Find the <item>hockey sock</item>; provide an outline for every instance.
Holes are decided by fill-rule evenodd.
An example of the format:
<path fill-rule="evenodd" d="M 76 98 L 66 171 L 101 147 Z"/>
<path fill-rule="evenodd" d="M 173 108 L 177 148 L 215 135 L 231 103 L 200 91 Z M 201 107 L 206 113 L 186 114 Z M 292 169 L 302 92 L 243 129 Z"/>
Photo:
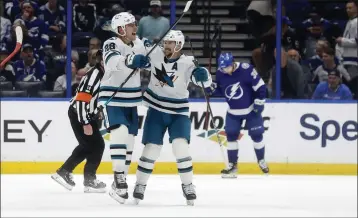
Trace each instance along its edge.
<path fill-rule="evenodd" d="M 138 167 L 136 173 L 137 180 L 137 184 L 146 185 L 149 178 L 153 170 L 155 162 L 159 156 L 162 146 L 160 145 L 152 144 L 148 144 L 144 147 L 142 155 L 139 160 L 138 165 Z"/>
<path fill-rule="evenodd" d="M 263 139 L 263 135 L 261 134 L 259 135 L 252 135 L 251 137 L 253 141 L 253 147 L 254 147 L 258 163 L 261 160 L 263 160 L 265 156 L 265 145 Z"/>
<path fill-rule="evenodd" d="M 134 135 L 130 134 L 128 137 L 127 148 L 126 154 L 125 169 L 125 174 L 128 175 L 129 168 L 131 163 L 132 156 L 134 144 Z"/>
<path fill-rule="evenodd" d="M 126 168 L 125 161 L 126 163 L 126 158 L 127 144 L 126 146 L 128 135 L 128 129 L 126 126 L 122 125 L 120 127 L 116 129 L 111 131 L 110 146 L 110 151 L 113 169 L 114 172 L 124 172 Z"/>
<path fill-rule="evenodd" d="M 227 145 L 228 158 L 230 163 L 237 163 L 238 159 L 238 142 L 236 141 L 231 141 L 233 142 L 228 142 Z"/>
<path fill-rule="evenodd" d="M 263 160 L 265 157 L 265 146 L 263 142 L 259 142 L 259 143 L 254 142 L 254 147 L 257 159 L 257 161 Z"/>
<path fill-rule="evenodd" d="M 193 172 L 192 159 L 189 153 L 189 146 L 186 139 L 180 138 L 178 138 L 173 140 L 173 153 L 177 160 L 177 164 L 178 172 L 180 176 L 182 183 L 182 184 L 187 185 L 192 183 L 193 179 Z"/>

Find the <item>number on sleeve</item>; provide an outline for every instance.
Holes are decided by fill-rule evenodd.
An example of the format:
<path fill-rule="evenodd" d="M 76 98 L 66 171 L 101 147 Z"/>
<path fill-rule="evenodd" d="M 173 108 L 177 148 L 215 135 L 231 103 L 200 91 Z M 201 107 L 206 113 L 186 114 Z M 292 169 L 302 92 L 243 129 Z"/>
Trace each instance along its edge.
<path fill-rule="evenodd" d="M 111 50 L 114 50 L 115 48 L 115 43 L 109 43 L 111 44 L 106 44 L 105 47 L 105 52 L 107 52 Z"/>
<path fill-rule="evenodd" d="M 251 75 L 255 81 L 256 77 L 257 79 L 258 74 L 256 70 L 254 68 L 251 73 Z"/>

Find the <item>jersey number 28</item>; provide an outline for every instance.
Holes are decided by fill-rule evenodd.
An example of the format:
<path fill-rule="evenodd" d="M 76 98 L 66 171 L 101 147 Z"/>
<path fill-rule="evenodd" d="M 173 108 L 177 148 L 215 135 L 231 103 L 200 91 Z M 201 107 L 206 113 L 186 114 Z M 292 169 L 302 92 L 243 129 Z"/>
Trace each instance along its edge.
<path fill-rule="evenodd" d="M 114 50 L 115 48 L 115 43 L 109 43 L 111 44 L 106 44 L 105 47 L 105 52 L 108 52 L 110 50 Z"/>

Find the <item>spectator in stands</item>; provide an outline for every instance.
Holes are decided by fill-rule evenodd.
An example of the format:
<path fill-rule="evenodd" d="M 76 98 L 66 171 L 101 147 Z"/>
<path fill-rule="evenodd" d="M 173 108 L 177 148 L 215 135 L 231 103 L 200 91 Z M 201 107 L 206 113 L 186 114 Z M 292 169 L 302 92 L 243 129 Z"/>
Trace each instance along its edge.
<path fill-rule="evenodd" d="M 66 31 L 66 13 L 63 7 L 58 4 L 57 0 L 48 0 L 48 2 L 44 5 L 40 7 L 40 13 L 39 18 L 43 20 L 49 27 L 49 35 L 55 35 L 59 33 L 65 33 Z"/>
<path fill-rule="evenodd" d="M 64 70 L 66 63 L 66 50 L 67 44 L 66 42 L 67 38 L 65 34 L 58 34 L 55 39 L 50 52 L 47 56 L 48 56 L 47 67 L 55 71 L 60 72 L 59 76 L 60 75 L 64 72 Z"/>
<path fill-rule="evenodd" d="M 322 57 L 323 63 L 323 65 L 319 66 L 314 72 L 314 80 L 318 80 L 317 83 L 320 82 L 327 81 L 328 79 L 328 73 L 334 70 L 336 70 L 342 75 L 345 80 L 345 84 L 346 83 L 350 82 L 351 79 L 349 74 L 346 69 L 335 60 L 335 53 L 334 49 L 328 47 L 324 49 Z"/>
<path fill-rule="evenodd" d="M 79 3 L 74 5 L 73 10 L 73 22 L 74 26 L 73 30 L 76 32 L 92 32 L 94 29 L 96 25 L 97 17 L 96 12 L 96 8 L 95 4 L 89 3 L 88 4 L 88 0 L 79 0 Z"/>
<path fill-rule="evenodd" d="M 330 28 L 331 24 L 329 21 L 321 17 L 318 13 L 314 12 L 310 14 L 310 18 L 304 21 L 303 21 L 302 25 L 305 31 L 306 31 L 305 38 L 305 59 L 309 59 L 315 55 L 315 49 L 317 41 L 321 40 L 325 40 L 328 38 L 326 34 L 325 36 L 325 31 L 329 28 Z"/>
<path fill-rule="evenodd" d="M 89 44 L 89 50 L 96 49 L 98 50 L 101 49 L 101 40 L 97 39 L 99 38 L 94 37 L 90 39 Z"/>
<path fill-rule="evenodd" d="M 76 74 L 76 80 L 78 84 L 81 80 L 82 78 L 82 77 L 86 75 L 87 71 L 86 68 L 81 68 L 83 69 L 78 70 Z"/>
<path fill-rule="evenodd" d="M 47 76 L 47 87 L 51 90 L 56 79 L 57 78 L 65 72 L 66 62 L 67 57 L 66 50 L 67 45 L 66 40 L 66 35 L 61 33 L 56 36 L 56 37 L 53 42 L 52 48 L 47 52 L 45 60 L 46 66 L 48 71 Z"/>
<path fill-rule="evenodd" d="M 105 16 L 99 19 L 98 22 L 97 26 L 95 28 L 94 33 L 97 38 L 99 38 L 99 40 L 104 41 L 110 38 L 115 36 L 115 34 L 112 29 L 111 26 L 111 20 L 114 15 L 124 11 L 126 10 L 117 4 L 113 4 L 110 9 L 107 10 L 106 13 L 104 13 Z"/>
<path fill-rule="evenodd" d="M 3 81 L 8 81 L 15 82 L 16 78 L 15 77 L 15 73 L 13 68 L 10 62 L 8 62 L 4 67 L 2 70 L 0 67 L 0 82 Z M 9 54 L 10 53 L 6 50 L 0 50 L 0 64 Z"/>
<path fill-rule="evenodd" d="M 23 36 L 23 44 L 26 44 L 28 41 L 28 32 L 26 27 L 22 24 L 20 20 L 19 20 L 15 22 L 14 23 L 11 27 L 10 34 L 11 35 L 9 39 L 6 42 L 6 49 L 4 50 L 10 51 L 14 51 L 14 50 L 16 46 L 16 36 L 15 29 L 18 25 L 19 26 L 22 28 Z M 14 55 L 14 57 L 10 60 L 13 61 L 21 59 L 20 54 L 21 53 L 18 53 Z"/>
<path fill-rule="evenodd" d="M 25 0 L 14 0 L 11 2 L 6 3 L 5 8 L 6 13 L 7 15 L 10 19 L 13 22 L 20 13 L 21 15 L 22 10 L 21 6 Z M 34 7 L 36 10 L 38 7 L 38 1 L 36 0 L 31 0 L 31 3 Z"/>
<path fill-rule="evenodd" d="M 2 50 L 6 50 L 7 48 L 6 43 L 7 45 L 7 42 L 11 41 L 11 32 L 10 34 L 11 28 L 11 24 L 10 20 L 9 20 L 2 16 L 0 16 L 0 51 Z M 0 14 L 2 11 L 2 6 L 0 6 Z"/>
<path fill-rule="evenodd" d="M 19 60 L 14 63 L 13 67 L 15 71 L 16 81 L 46 81 L 46 68 L 44 62 L 35 58 L 34 55 L 34 50 L 31 44 L 25 44 L 22 48 L 21 56 L 22 60 Z"/>
<path fill-rule="evenodd" d="M 328 80 L 327 82 L 323 82 L 318 85 L 312 97 L 314 99 L 336 100 L 351 100 L 352 98 L 352 94 L 348 87 L 345 85 L 341 83 L 341 75 L 339 71 L 335 69 L 335 70 L 330 71 L 328 74 Z"/>
<path fill-rule="evenodd" d="M 73 62 L 77 65 L 78 65 L 79 59 L 79 52 L 78 54 L 77 50 L 72 50 L 71 53 L 71 58 L 72 62 Z"/>
<path fill-rule="evenodd" d="M 48 27 L 47 26 L 44 22 L 43 20 L 39 19 L 35 16 L 34 6 L 31 1 L 25 0 L 21 5 L 22 12 L 21 16 L 14 22 L 19 22 L 23 24 L 27 29 L 28 33 L 28 43 L 29 43 L 33 46 L 35 53 L 39 55 L 40 59 L 43 60 L 44 56 L 43 50 L 47 45 L 49 41 L 48 31 Z"/>
<path fill-rule="evenodd" d="M 346 6 L 346 11 L 350 20 L 347 22 L 345 30 L 342 37 L 337 38 L 336 40 L 338 48 L 342 50 L 343 62 L 344 66 L 348 71 L 352 78 L 358 77 L 358 41 L 357 27 L 358 29 L 357 20 L 358 11 L 357 9 L 358 5 L 357 1 L 350 0 Z"/>
<path fill-rule="evenodd" d="M 254 50 L 252 54 L 254 64 L 261 77 L 265 80 L 269 77 L 269 73 L 275 63 L 274 55 L 274 51 L 276 47 L 276 26 L 275 26 L 262 36 L 261 41 L 261 47 Z M 282 17 L 282 39 L 281 44 L 285 51 L 288 51 L 292 49 L 299 51 L 301 50 L 300 46 L 300 42 L 296 36 L 294 29 L 290 28 L 289 26 L 291 23 L 287 17 Z"/>
<path fill-rule="evenodd" d="M 292 49 L 288 51 L 288 57 L 295 61 L 299 63 L 301 58 L 300 55 L 297 50 Z"/>
<path fill-rule="evenodd" d="M 288 99 L 302 99 L 304 96 L 304 90 L 305 86 L 304 81 L 304 74 L 302 69 L 298 62 L 291 60 L 288 56 L 287 52 L 283 49 L 281 49 L 281 97 Z M 273 95 L 275 95 L 276 71 L 276 66 L 274 66 L 271 75 L 271 79 L 269 82 L 269 88 L 272 88 Z M 276 59 L 276 50 L 275 48 L 274 53 Z"/>
<path fill-rule="evenodd" d="M 165 32 L 170 28 L 170 24 L 169 20 L 161 15 L 162 10 L 161 7 L 161 1 L 157 0 L 152 0 L 150 3 L 150 8 L 151 12 L 150 15 L 144 17 L 139 21 L 139 25 L 137 33 L 138 37 L 143 38 L 143 37 L 148 39 L 156 43 Z"/>
<path fill-rule="evenodd" d="M 272 1 L 268 0 L 262 1 L 258 1 L 254 0 L 252 1 L 251 1 L 249 6 L 247 9 L 247 16 L 249 21 L 251 33 L 255 38 L 259 39 L 262 35 L 270 30 L 275 24 L 275 19 L 273 13 L 273 7 Z"/>
<path fill-rule="evenodd" d="M 134 15 L 136 19 L 136 20 L 140 20 L 142 16 L 144 16 L 148 14 L 148 11 L 150 2 L 147 0 L 146 1 L 140 0 L 123 0 L 125 10 Z"/>
<path fill-rule="evenodd" d="M 324 40 L 318 40 L 316 44 L 315 51 L 316 53 L 317 54 L 309 59 L 308 58 L 308 63 L 312 73 L 313 72 L 317 69 L 317 68 L 323 64 L 323 60 L 322 59 L 323 55 L 323 51 L 328 48 L 329 48 L 329 44 L 328 41 Z"/>
<path fill-rule="evenodd" d="M 54 85 L 53 90 L 54 91 L 65 91 L 67 87 L 67 71 L 66 73 L 57 78 L 57 79 Z M 75 63 L 73 62 L 71 62 L 71 72 L 72 76 L 71 83 L 72 86 L 79 83 L 76 79 L 77 68 Z"/>
<path fill-rule="evenodd" d="M 99 49 L 91 49 L 93 50 L 89 50 L 88 53 L 88 62 L 84 68 L 86 69 L 86 71 L 90 69 L 91 67 L 95 66 L 96 62 L 96 54 L 98 50 Z"/>

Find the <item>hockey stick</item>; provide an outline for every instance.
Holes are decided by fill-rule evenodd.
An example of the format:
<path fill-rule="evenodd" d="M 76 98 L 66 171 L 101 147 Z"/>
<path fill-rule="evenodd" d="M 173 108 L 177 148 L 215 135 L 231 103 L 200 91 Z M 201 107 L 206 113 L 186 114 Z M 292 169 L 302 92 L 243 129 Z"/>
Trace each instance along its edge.
<path fill-rule="evenodd" d="M 22 46 L 23 36 L 23 32 L 21 27 L 19 26 L 18 25 L 15 29 L 16 37 L 16 46 L 13 52 L 5 59 L 0 63 L 0 69 L 1 69 L 5 66 L 7 62 L 13 58 L 20 50 Z"/>
<path fill-rule="evenodd" d="M 210 41 L 210 45 L 209 50 L 210 50 L 209 65 L 209 72 L 211 72 L 211 67 L 212 55 L 212 51 L 213 45 L 216 40 L 217 37 L 219 33 L 219 29 L 217 27 L 216 29 L 213 37 Z M 207 106 L 207 109 L 205 119 L 204 126 L 206 130 L 208 130 L 208 126 L 209 124 L 208 120 L 210 119 L 208 117 L 209 113 L 209 109 Z"/>
<path fill-rule="evenodd" d="M 227 149 L 222 143 L 221 139 L 219 135 L 219 132 L 215 124 L 214 120 L 214 116 L 210 105 L 209 98 L 209 97 L 205 90 L 204 84 L 205 83 L 201 82 L 202 89 L 204 94 L 207 106 L 211 120 L 211 124 L 213 125 L 216 135 L 218 139 L 218 144 L 219 142 L 221 152 L 224 162 L 225 165 L 228 170 L 229 166 L 229 163 L 228 158 Z M 195 57 L 193 49 L 192 43 L 189 37 L 187 35 L 186 40 L 187 41 L 188 41 L 190 45 L 192 55 Z M 199 60 L 195 59 L 193 61 L 196 67 L 200 66 L 199 65 L 198 61 Z"/>
<path fill-rule="evenodd" d="M 163 35 L 159 40 L 151 49 L 146 55 L 146 57 L 150 57 L 149 56 L 164 38 L 169 32 L 171 30 L 176 26 L 183 17 L 188 10 L 189 10 L 193 0 L 189 0 L 186 4 L 184 9 L 181 15 L 176 21 Z M 105 105 L 101 105 L 96 109 L 97 113 L 93 116 L 97 117 L 100 112 L 102 111 L 105 106 L 107 106 L 114 97 L 118 92 L 119 90 L 123 88 L 123 87 L 133 75 L 134 75 L 138 68 L 134 69 L 133 70 L 130 74 L 124 81 L 114 92 L 111 96 L 104 104 Z"/>

